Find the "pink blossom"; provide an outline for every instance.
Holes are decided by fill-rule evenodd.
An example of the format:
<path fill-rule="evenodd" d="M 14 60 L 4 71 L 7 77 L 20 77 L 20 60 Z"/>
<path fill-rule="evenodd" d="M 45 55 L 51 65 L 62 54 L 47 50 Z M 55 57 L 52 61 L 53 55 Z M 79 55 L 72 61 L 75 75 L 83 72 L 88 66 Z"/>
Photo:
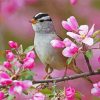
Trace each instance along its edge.
<path fill-rule="evenodd" d="M 74 16 L 72 16 L 68 18 L 67 21 L 62 21 L 62 24 L 63 28 L 67 30 L 68 31 L 78 32 L 78 23 Z"/>
<path fill-rule="evenodd" d="M 19 81 L 15 80 L 14 82 L 13 80 L 13 85 L 11 86 L 9 90 L 9 94 L 12 95 L 20 94 L 25 90 L 31 87 L 32 85 L 32 81 L 27 80 L 23 81 Z"/>
<path fill-rule="evenodd" d="M 35 57 L 35 52 L 33 51 L 31 51 L 26 54 L 26 58 L 29 57 L 34 59 L 36 56 Z"/>
<path fill-rule="evenodd" d="M 23 62 L 25 62 L 23 64 L 23 68 L 27 69 L 31 69 L 29 70 L 33 69 L 33 68 L 35 64 L 34 59 L 33 59 L 29 57 L 28 57 L 26 58 L 25 58 Z"/>
<path fill-rule="evenodd" d="M 73 32 L 67 32 L 67 35 L 70 36 L 70 37 L 75 39 L 76 41 L 85 43 L 86 44 L 90 46 L 93 45 L 93 38 L 91 37 L 93 33 L 94 29 L 94 25 L 92 26 L 90 30 L 88 30 L 88 26 L 86 25 L 81 25 L 79 28 L 79 32 L 78 33 L 80 34 L 77 34 Z"/>
<path fill-rule="evenodd" d="M 74 98 L 75 94 L 75 89 L 71 87 L 69 87 L 65 89 L 65 93 L 66 97 L 67 100 L 75 100 L 75 96 Z"/>
<path fill-rule="evenodd" d="M 0 100 L 3 100 L 4 96 L 4 93 L 0 91 Z"/>
<path fill-rule="evenodd" d="M 66 37 L 63 41 L 59 40 L 53 40 L 51 41 L 51 45 L 55 48 L 64 48 L 64 51 L 63 49 L 62 54 L 66 57 L 71 57 L 75 55 L 77 53 L 78 53 L 79 48 L 75 45 L 77 44 L 75 44 L 70 40 L 67 38 Z"/>
<path fill-rule="evenodd" d="M 33 97 L 33 100 L 45 100 L 45 95 L 39 92 L 40 93 L 35 93 Z"/>
<path fill-rule="evenodd" d="M 11 51 L 7 51 L 9 52 L 6 52 L 6 59 L 9 61 L 13 61 L 14 59 L 14 55 Z"/>
<path fill-rule="evenodd" d="M 98 58 L 98 62 L 100 63 L 100 55 Z"/>
<path fill-rule="evenodd" d="M 11 69 L 12 66 L 9 61 L 4 61 L 3 65 L 4 65 L 5 68 L 10 69 Z"/>
<path fill-rule="evenodd" d="M 75 45 L 77 44 L 75 44 L 70 40 L 67 38 L 65 38 L 63 42 L 65 43 L 66 47 L 62 52 L 62 54 L 66 57 L 71 57 L 75 55 L 77 53 L 78 53 L 79 48 Z"/>
<path fill-rule="evenodd" d="M 93 84 L 93 88 L 91 90 L 91 94 L 95 95 L 96 96 L 100 97 L 100 81 L 97 83 Z"/>
<path fill-rule="evenodd" d="M 14 13 L 20 8 L 24 5 L 24 0 L 11 0 L 7 1 L 9 0 L 6 0 L 2 1 L 2 3 L 1 10 L 3 14 L 10 14 Z"/>
<path fill-rule="evenodd" d="M 11 48 L 15 49 L 19 47 L 18 46 L 17 42 L 11 41 L 8 42 L 8 43 L 10 47 Z"/>
<path fill-rule="evenodd" d="M 10 85 L 12 82 L 12 81 L 9 75 L 5 72 L 1 72 L 0 75 L 0 84 L 4 86 L 6 85 Z"/>
<path fill-rule="evenodd" d="M 63 41 L 55 39 L 56 40 L 53 40 L 50 42 L 53 47 L 56 48 L 64 48 L 65 47 L 65 43 L 64 45 Z"/>
<path fill-rule="evenodd" d="M 74 5 L 77 3 L 77 0 L 70 0 L 70 2 L 73 6 Z"/>

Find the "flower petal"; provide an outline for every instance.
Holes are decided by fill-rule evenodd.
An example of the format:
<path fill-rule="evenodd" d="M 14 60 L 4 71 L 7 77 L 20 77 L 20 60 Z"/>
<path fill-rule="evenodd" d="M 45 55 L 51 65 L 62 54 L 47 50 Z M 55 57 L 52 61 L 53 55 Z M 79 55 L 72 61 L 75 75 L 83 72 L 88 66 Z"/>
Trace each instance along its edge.
<path fill-rule="evenodd" d="M 90 46 L 92 46 L 94 42 L 93 43 L 93 38 L 87 37 L 86 38 L 82 40 L 82 42 Z"/>
<path fill-rule="evenodd" d="M 81 25 L 79 28 L 80 32 L 79 30 L 79 34 L 83 35 L 81 34 L 87 34 L 88 32 L 88 25 Z"/>
<path fill-rule="evenodd" d="M 76 29 L 77 31 L 78 25 L 76 18 L 73 16 L 71 16 L 70 19 L 70 21 L 75 31 Z"/>
<path fill-rule="evenodd" d="M 90 37 L 93 33 L 95 24 L 93 24 L 87 35 L 88 36 Z"/>
<path fill-rule="evenodd" d="M 66 47 L 62 52 L 62 54 L 66 57 L 72 57 L 74 55 L 70 52 L 70 48 L 68 47 Z"/>
<path fill-rule="evenodd" d="M 65 47 L 65 43 L 64 45 L 63 41 L 55 39 L 56 40 L 53 40 L 50 42 L 53 47 L 56 48 L 64 48 Z"/>
<path fill-rule="evenodd" d="M 67 21 L 62 21 L 62 24 L 63 28 L 69 31 L 73 31 L 72 30 L 70 26 Z"/>
<path fill-rule="evenodd" d="M 78 41 L 82 40 L 81 39 L 80 35 L 76 34 L 72 32 L 67 32 L 66 34 L 72 38 L 77 40 Z"/>
<path fill-rule="evenodd" d="M 63 42 L 67 48 L 68 47 L 71 46 L 72 41 L 70 39 L 66 38 L 63 40 Z"/>

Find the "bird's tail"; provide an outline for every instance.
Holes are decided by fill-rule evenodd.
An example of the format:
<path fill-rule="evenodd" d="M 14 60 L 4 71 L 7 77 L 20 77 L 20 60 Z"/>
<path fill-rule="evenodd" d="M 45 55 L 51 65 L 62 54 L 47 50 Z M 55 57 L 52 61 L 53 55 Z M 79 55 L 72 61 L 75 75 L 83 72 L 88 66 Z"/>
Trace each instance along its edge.
<path fill-rule="evenodd" d="M 70 69 L 73 70 L 75 73 L 79 74 L 83 73 L 83 71 L 77 67 L 75 66 L 72 68 Z M 84 79 L 91 83 L 93 83 L 91 79 L 89 77 L 85 76 L 84 75 Z"/>

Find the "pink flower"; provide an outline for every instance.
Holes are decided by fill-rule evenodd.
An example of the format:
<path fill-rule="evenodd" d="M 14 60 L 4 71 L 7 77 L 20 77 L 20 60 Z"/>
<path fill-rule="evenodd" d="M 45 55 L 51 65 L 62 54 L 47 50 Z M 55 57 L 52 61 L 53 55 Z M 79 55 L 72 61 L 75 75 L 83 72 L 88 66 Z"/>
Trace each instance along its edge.
<path fill-rule="evenodd" d="M 100 64 L 100 57 L 98 57 L 98 61 Z"/>
<path fill-rule="evenodd" d="M 56 48 L 64 48 L 65 47 L 65 43 L 64 45 L 63 41 L 55 39 L 56 40 L 53 40 L 50 42 L 53 47 Z"/>
<path fill-rule="evenodd" d="M 45 100 L 45 95 L 41 93 L 35 93 L 33 97 L 33 100 Z"/>
<path fill-rule="evenodd" d="M 11 69 L 12 65 L 11 66 L 10 62 L 6 61 L 5 60 L 3 64 L 5 68 L 10 69 Z"/>
<path fill-rule="evenodd" d="M 95 87 L 91 89 L 91 94 L 92 94 L 96 96 L 100 97 L 100 81 L 97 83 L 93 84 L 93 87 Z"/>
<path fill-rule="evenodd" d="M 74 5 L 77 3 L 77 0 L 70 0 L 70 2 L 73 6 Z"/>
<path fill-rule="evenodd" d="M 78 53 L 79 48 L 75 45 L 77 44 L 75 44 L 70 40 L 67 38 L 65 38 L 63 42 L 65 43 L 66 47 L 62 52 L 62 54 L 66 57 L 71 57 L 75 55 L 77 53 Z"/>
<path fill-rule="evenodd" d="M 1 72 L 0 75 L 0 84 L 4 86 L 6 85 L 10 85 L 12 82 L 12 81 L 9 75 L 5 72 Z"/>
<path fill-rule="evenodd" d="M 0 100 L 3 100 L 4 96 L 4 93 L 0 91 Z"/>
<path fill-rule="evenodd" d="M 62 24 L 63 28 L 67 30 L 68 31 L 78 32 L 78 26 L 79 28 L 78 23 L 74 16 L 71 16 L 71 17 L 66 20 L 68 21 L 62 21 Z"/>
<path fill-rule="evenodd" d="M 51 45 L 56 48 L 64 48 L 64 51 L 63 49 L 62 54 L 66 57 L 71 57 L 75 55 L 77 53 L 78 53 L 79 48 L 75 45 L 77 44 L 75 44 L 70 40 L 67 38 L 66 37 L 63 41 L 59 40 L 53 40 L 51 41 Z"/>
<path fill-rule="evenodd" d="M 11 51 L 7 51 L 9 52 L 6 52 L 6 57 L 8 61 L 13 61 L 14 59 L 14 55 Z"/>
<path fill-rule="evenodd" d="M 93 33 L 94 29 L 94 25 L 92 26 L 90 30 L 88 30 L 88 26 L 86 25 L 81 25 L 79 28 L 79 32 L 78 33 L 80 34 L 77 34 L 73 32 L 67 32 L 67 35 L 70 36 L 70 37 L 75 39 L 76 41 L 85 43 L 86 44 L 90 46 L 93 45 L 93 38 L 91 37 Z"/>
<path fill-rule="evenodd" d="M 8 43 L 10 47 L 11 48 L 15 49 L 19 47 L 18 46 L 17 42 L 11 41 L 8 42 Z"/>
<path fill-rule="evenodd" d="M 20 8 L 24 5 L 24 0 L 12 0 L 6 1 L 8 0 L 3 0 L 2 2 L 1 9 L 2 13 L 7 15 L 8 14 L 13 14 L 14 13 Z"/>
<path fill-rule="evenodd" d="M 26 58 L 29 57 L 34 59 L 36 56 L 35 57 L 35 52 L 33 51 L 31 51 L 26 54 Z"/>
<path fill-rule="evenodd" d="M 29 70 L 33 69 L 33 68 L 35 64 L 34 59 L 33 59 L 29 57 L 28 57 L 24 59 L 23 68 L 27 69 L 31 69 Z"/>
<path fill-rule="evenodd" d="M 75 89 L 71 87 L 69 87 L 65 89 L 65 93 L 67 100 L 74 100 L 75 96 L 74 98 L 75 94 Z"/>
<path fill-rule="evenodd" d="M 31 87 L 32 85 L 32 81 L 27 80 L 23 81 L 19 81 L 15 80 L 14 82 L 13 80 L 13 85 L 11 86 L 9 90 L 9 94 L 12 95 L 20 94 L 25 90 Z"/>

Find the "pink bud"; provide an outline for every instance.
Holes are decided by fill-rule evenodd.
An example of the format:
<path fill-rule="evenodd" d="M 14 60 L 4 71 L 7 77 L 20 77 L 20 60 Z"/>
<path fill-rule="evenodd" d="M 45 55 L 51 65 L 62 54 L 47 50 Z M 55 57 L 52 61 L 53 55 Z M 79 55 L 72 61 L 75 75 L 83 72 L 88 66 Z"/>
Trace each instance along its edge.
<path fill-rule="evenodd" d="M 70 0 L 70 2 L 73 6 L 74 5 L 77 3 L 77 0 Z"/>
<path fill-rule="evenodd" d="M 15 49 L 19 47 L 18 46 L 17 42 L 11 41 L 8 42 L 8 43 L 10 47 L 11 48 Z"/>
<path fill-rule="evenodd" d="M 14 55 L 11 51 L 8 51 L 7 55 L 6 53 L 6 57 L 8 61 L 12 61 L 14 59 Z"/>
<path fill-rule="evenodd" d="M 9 94 L 13 95 L 17 94 L 21 94 L 22 92 L 22 91 L 26 90 L 32 86 L 32 81 L 28 80 L 20 81 L 15 80 L 14 79 L 13 84 L 10 88 L 9 90 Z"/>
<path fill-rule="evenodd" d="M 26 58 L 29 57 L 34 59 L 36 56 L 35 57 L 35 52 L 33 51 L 31 51 L 26 54 Z"/>
<path fill-rule="evenodd" d="M 75 93 L 75 89 L 71 87 L 69 87 L 65 89 L 65 94 L 68 100 L 74 100 Z"/>
<path fill-rule="evenodd" d="M 0 100 L 3 100 L 4 96 L 4 93 L 0 91 Z"/>
<path fill-rule="evenodd" d="M 57 39 L 53 40 L 50 42 L 53 47 L 56 48 L 64 48 L 65 47 L 65 43 L 64 45 L 63 41 L 59 40 L 55 40 Z"/>
<path fill-rule="evenodd" d="M 45 100 L 45 95 L 41 93 L 35 93 L 33 97 L 33 100 Z"/>
<path fill-rule="evenodd" d="M 98 57 L 98 61 L 100 64 L 100 57 Z"/>
<path fill-rule="evenodd" d="M 1 72 L 0 75 L 0 84 L 4 86 L 6 85 L 10 85 L 12 82 L 12 81 L 9 75 L 5 72 Z"/>
<path fill-rule="evenodd" d="M 3 63 L 4 67 L 7 67 L 5 68 L 9 69 L 13 66 L 9 63 L 11 62 L 6 61 Z"/>
<path fill-rule="evenodd" d="M 34 60 L 35 59 L 30 58 L 26 58 L 24 59 L 23 68 L 28 69 L 33 69 L 34 65 L 35 65 Z"/>

